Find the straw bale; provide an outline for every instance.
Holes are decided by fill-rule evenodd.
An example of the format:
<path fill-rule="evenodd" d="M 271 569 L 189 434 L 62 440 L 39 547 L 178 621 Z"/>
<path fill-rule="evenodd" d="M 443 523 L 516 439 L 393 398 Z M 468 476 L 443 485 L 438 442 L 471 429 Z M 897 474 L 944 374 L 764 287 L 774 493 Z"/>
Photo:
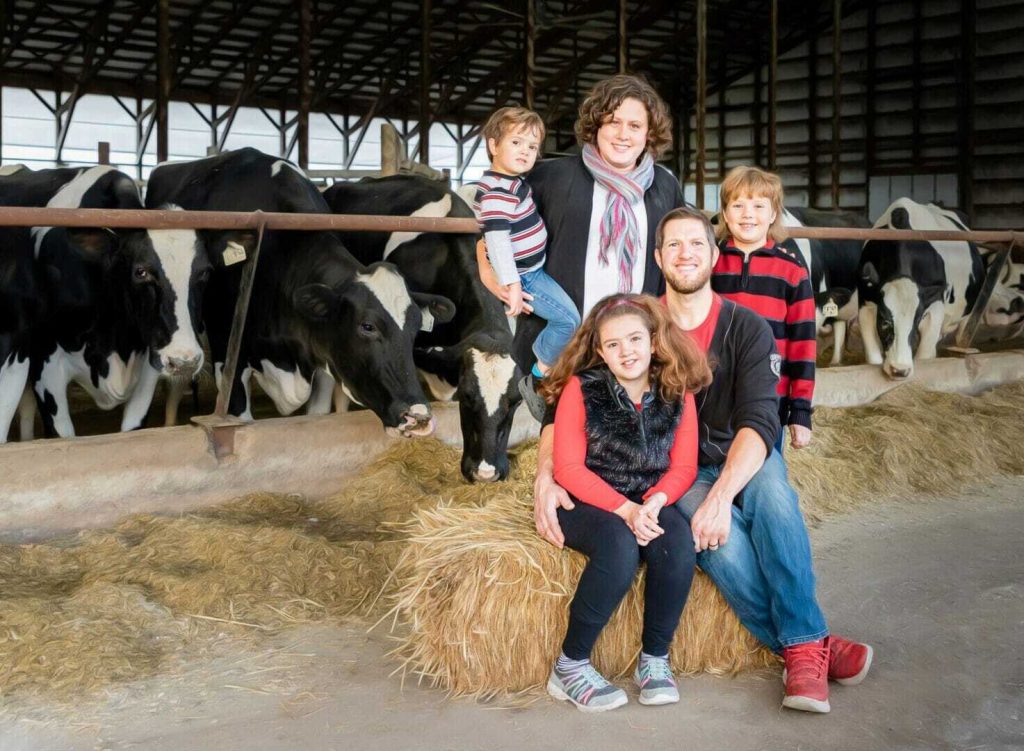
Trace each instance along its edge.
<path fill-rule="evenodd" d="M 586 559 L 576 552 L 559 550 L 539 539 L 533 528 L 532 505 L 508 495 L 481 508 L 444 507 L 417 512 L 414 532 L 398 565 L 397 575 L 400 585 L 394 611 L 409 627 L 400 650 L 407 668 L 455 694 L 493 695 L 535 689 L 545 682 L 567 626 L 568 606 Z M 714 586 L 702 574 L 697 577 L 670 654 L 675 669 L 689 674 L 701 671 L 728 673 L 773 665 L 776 660 L 743 629 Z M 641 574 L 599 639 L 592 659 L 608 675 L 620 676 L 630 669 L 640 648 L 643 578 Z"/>

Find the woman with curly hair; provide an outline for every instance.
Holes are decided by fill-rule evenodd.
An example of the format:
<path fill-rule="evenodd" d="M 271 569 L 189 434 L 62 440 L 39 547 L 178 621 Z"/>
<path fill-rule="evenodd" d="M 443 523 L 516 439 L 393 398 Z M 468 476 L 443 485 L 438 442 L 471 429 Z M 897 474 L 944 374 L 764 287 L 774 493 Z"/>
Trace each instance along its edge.
<path fill-rule="evenodd" d="M 616 75 L 597 83 L 580 106 L 575 132 L 582 151 L 580 155 L 541 161 L 528 176 L 535 203 L 549 232 L 545 270 L 565 291 L 584 315 L 606 295 L 626 292 L 657 294 L 665 289 L 654 256 L 654 232 L 662 216 L 683 203 L 679 182 L 669 171 L 654 164 L 672 144 L 672 121 L 667 106 L 651 85 L 636 75 Z M 516 361 L 526 370 L 532 361 L 531 344 L 545 324 L 534 316 L 518 317 L 515 344 Z M 481 248 L 478 257 L 484 284 L 500 298 L 503 294 Z M 545 405 L 534 393 L 538 384 L 531 380 L 523 391 L 530 409 L 539 420 Z"/>

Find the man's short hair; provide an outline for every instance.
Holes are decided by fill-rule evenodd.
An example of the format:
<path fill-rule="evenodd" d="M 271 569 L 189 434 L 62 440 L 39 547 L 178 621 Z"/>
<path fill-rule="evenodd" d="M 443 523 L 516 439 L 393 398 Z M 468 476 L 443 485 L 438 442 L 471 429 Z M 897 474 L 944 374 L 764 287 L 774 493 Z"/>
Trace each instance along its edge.
<path fill-rule="evenodd" d="M 714 228 L 706 214 L 700 210 L 689 206 L 682 206 L 671 210 L 663 217 L 656 228 L 655 247 L 660 250 L 663 242 L 665 226 L 671 221 L 689 219 L 699 221 L 703 226 L 711 247 L 717 246 Z"/>
<path fill-rule="evenodd" d="M 527 108 L 516 106 L 506 106 L 498 109 L 490 116 L 483 127 L 482 132 L 489 157 L 494 158 L 487 143 L 488 139 L 493 139 L 498 143 L 509 130 L 519 130 L 524 129 L 537 131 L 542 150 L 546 133 L 546 129 L 543 121 L 539 114 Z"/>

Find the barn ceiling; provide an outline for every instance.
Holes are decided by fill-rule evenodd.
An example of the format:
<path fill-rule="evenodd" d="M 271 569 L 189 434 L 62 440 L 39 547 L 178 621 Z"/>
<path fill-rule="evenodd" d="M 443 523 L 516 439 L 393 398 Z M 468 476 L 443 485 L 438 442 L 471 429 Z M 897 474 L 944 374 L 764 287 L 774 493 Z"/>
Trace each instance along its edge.
<path fill-rule="evenodd" d="M 620 6 L 625 8 L 628 68 L 648 75 L 678 113 L 687 111 L 695 100 L 696 3 L 644 0 L 506 0 L 487 2 L 433 0 L 425 14 L 423 4 L 398 0 L 173 0 L 169 5 L 171 99 L 229 106 L 299 107 L 301 4 L 307 2 L 311 18 L 309 48 L 310 111 L 355 115 L 369 114 L 414 120 L 419 119 L 424 18 L 429 24 L 429 110 L 434 121 L 478 123 L 499 103 L 524 100 L 528 2 L 533 5 L 535 105 L 549 123 L 569 133 L 577 101 L 595 81 L 618 70 Z M 157 96 L 158 0 L 0 0 L 3 40 L 0 67 L 3 85 L 147 98 Z M 768 60 L 771 3 L 760 0 L 707 0 L 708 87 L 711 92 Z M 832 1 L 778 0 L 779 54 L 811 36 L 824 33 L 832 26 Z M 862 0 L 844 0 L 842 14 L 854 12 L 868 4 Z"/>

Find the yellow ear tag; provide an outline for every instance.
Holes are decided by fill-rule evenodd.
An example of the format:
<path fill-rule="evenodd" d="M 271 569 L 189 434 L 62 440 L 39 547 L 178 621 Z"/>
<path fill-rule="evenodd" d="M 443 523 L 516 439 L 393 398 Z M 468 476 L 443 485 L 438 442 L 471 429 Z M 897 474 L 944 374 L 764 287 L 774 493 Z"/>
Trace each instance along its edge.
<path fill-rule="evenodd" d="M 223 252 L 223 261 L 225 266 L 229 266 L 246 260 L 246 252 L 244 246 L 234 241 L 229 241 L 226 246 Z"/>
<path fill-rule="evenodd" d="M 830 301 L 823 306 L 822 311 L 823 316 L 827 318 L 838 317 L 839 313 L 839 306 L 834 301 Z"/>

